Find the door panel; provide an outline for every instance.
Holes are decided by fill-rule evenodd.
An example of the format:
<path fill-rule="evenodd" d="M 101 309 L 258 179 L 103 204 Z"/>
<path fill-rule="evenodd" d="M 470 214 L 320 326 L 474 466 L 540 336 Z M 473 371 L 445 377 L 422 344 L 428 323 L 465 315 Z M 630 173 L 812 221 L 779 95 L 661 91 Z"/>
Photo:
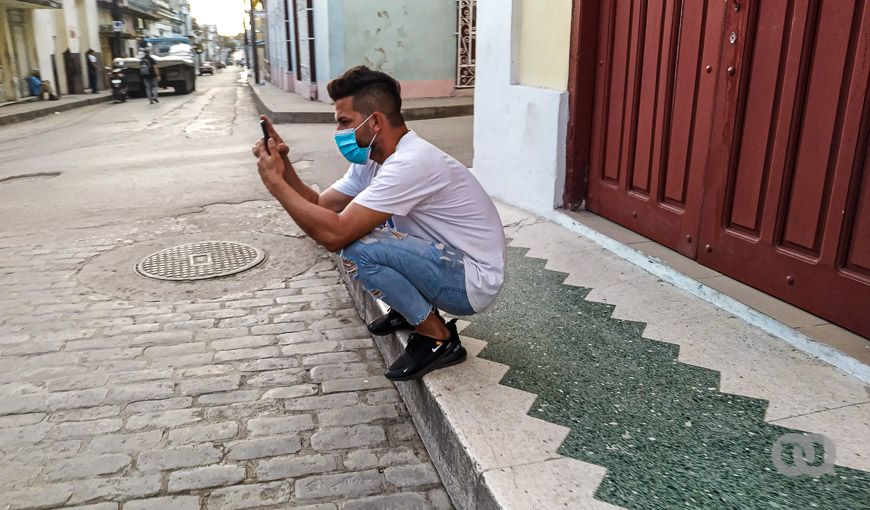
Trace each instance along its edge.
<path fill-rule="evenodd" d="M 695 2 L 674 0 L 610 0 L 601 4 L 587 203 L 588 208 L 728 275 L 870 338 L 870 8 L 864 0 L 823 1 L 819 0 Z"/>
<path fill-rule="evenodd" d="M 825 2 L 810 0 L 787 2 L 741 2 L 745 8 L 726 15 L 726 33 L 737 33 L 736 43 L 724 45 L 720 68 L 734 67 L 734 73 L 720 73 L 715 117 L 722 121 L 711 140 L 702 218 L 700 262 L 866 336 L 870 336 L 870 254 L 867 177 L 868 155 L 870 56 L 870 11 L 862 1 Z"/>
<path fill-rule="evenodd" d="M 847 207 L 845 217 L 847 224 L 843 234 L 844 244 L 842 251 L 844 260 L 840 264 L 845 272 L 855 279 L 870 282 L 870 171 L 870 149 L 868 149 L 867 134 L 868 130 L 865 125 L 864 132 L 863 150 L 865 154 L 865 159 L 860 169 L 860 175 L 856 181 L 856 184 L 850 187 L 851 198 Z"/>
<path fill-rule="evenodd" d="M 599 35 L 599 69 L 596 84 L 589 186 L 587 203 L 590 210 L 612 219 L 689 256 L 695 257 L 700 215 L 706 142 L 712 125 L 714 74 L 702 71 L 706 63 L 717 61 L 724 8 L 718 3 L 658 0 L 645 2 L 610 1 L 602 5 Z"/>

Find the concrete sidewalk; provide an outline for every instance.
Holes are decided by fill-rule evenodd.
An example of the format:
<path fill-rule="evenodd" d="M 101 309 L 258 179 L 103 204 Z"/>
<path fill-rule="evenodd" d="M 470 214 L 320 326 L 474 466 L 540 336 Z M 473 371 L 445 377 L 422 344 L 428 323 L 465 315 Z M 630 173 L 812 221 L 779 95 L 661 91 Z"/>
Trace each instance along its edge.
<path fill-rule="evenodd" d="M 331 124 L 335 122 L 334 109 L 331 103 L 307 100 L 296 94 L 285 91 L 269 83 L 262 85 L 255 85 L 252 80 L 248 80 L 259 113 L 269 116 L 274 123 L 320 123 Z M 403 113 L 408 121 L 473 115 L 473 96 L 462 97 L 408 99 L 403 101 Z"/>
<path fill-rule="evenodd" d="M 111 91 L 102 91 L 96 94 L 64 95 L 58 101 L 41 100 L 25 101 L 0 108 L 0 126 L 18 123 L 49 115 L 104 102 L 111 100 Z"/>
<path fill-rule="evenodd" d="M 779 508 L 870 509 L 870 392 L 861 380 L 811 356 L 687 292 L 680 290 L 574 232 L 500 203 L 499 210 L 509 238 L 507 283 L 493 308 L 462 323 L 461 335 L 470 355 L 465 363 L 429 374 L 421 381 L 396 384 L 456 508 L 472 509 L 588 508 L 592 509 Z M 358 309 L 367 321 L 386 311 L 383 304 L 374 300 L 354 282 L 349 282 Z M 407 338 L 404 334 L 375 339 L 388 365 L 401 352 Z M 816 444 L 824 445 L 814 459 Z"/>

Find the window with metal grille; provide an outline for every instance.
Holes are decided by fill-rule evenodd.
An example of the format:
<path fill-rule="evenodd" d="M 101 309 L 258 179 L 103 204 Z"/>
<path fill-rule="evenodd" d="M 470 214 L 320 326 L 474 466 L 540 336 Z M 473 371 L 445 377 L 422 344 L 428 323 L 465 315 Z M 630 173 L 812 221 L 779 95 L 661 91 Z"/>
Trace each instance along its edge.
<path fill-rule="evenodd" d="M 473 88 L 475 81 L 476 39 L 476 0 L 457 0 L 457 44 L 456 77 L 455 87 L 460 88 Z"/>

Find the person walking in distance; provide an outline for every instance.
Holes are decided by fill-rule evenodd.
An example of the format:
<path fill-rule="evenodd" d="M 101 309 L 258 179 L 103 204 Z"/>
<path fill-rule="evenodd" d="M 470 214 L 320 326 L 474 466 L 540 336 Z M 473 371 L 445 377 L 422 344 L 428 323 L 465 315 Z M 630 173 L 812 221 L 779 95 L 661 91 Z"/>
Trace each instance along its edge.
<path fill-rule="evenodd" d="M 374 296 L 390 306 L 389 313 L 369 323 L 369 331 L 380 336 L 402 329 L 412 330 L 404 353 L 390 365 L 384 376 L 395 381 L 418 379 L 430 371 L 462 362 L 467 354 L 460 342 L 455 320 L 445 321 L 438 310 L 464 316 L 482 312 L 494 302 L 504 282 L 506 240 L 496 207 L 481 185 L 465 166 L 406 127 L 402 113 L 399 81 L 384 73 L 359 65 L 328 83 L 327 89 L 334 104 L 337 131 L 333 135 L 337 148 L 350 164 L 345 175 L 320 194 L 303 183 L 294 170 L 288 155 L 289 149 L 265 117 L 269 141 L 259 141 L 253 149 L 262 182 L 292 218 L 315 241 L 338 254 L 348 275 L 360 282 Z"/>
<path fill-rule="evenodd" d="M 150 50 L 146 48 L 144 51 L 144 56 L 140 61 L 140 76 L 145 88 L 146 96 L 149 100 L 149 105 L 159 101 L 158 96 L 158 82 L 160 78 L 159 69 L 155 60 L 150 54 Z"/>

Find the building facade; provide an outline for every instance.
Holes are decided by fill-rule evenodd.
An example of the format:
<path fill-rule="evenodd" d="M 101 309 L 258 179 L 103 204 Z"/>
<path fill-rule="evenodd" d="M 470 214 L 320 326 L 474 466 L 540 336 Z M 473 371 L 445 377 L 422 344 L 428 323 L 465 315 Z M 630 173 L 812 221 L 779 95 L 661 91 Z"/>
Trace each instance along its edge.
<path fill-rule="evenodd" d="M 0 101 L 14 101 L 30 96 L 25 80 L 37 68 L 43 79 L 50 80 L 60 94 L 82 93 L 88 85 L 87 68 L 85 53 L 90 47 L 97 51 L 98 65 L 104 60 L 100 48 L 97 7 L 96 0 L 0 0 Z"/>
<path fill-rule="evenodd" d="M 326 84 L 350 67 L 364 65 L 389 73 L 401 82 L 404 98 L 471 95 L 474 82 L 475 32 L 475 0 L 427 0 L 360 2 L 316 0 L 265 0 L 265 33 L 263 38 L 266 73 L 274 85 L 307 98 L 327 101 Z"/>
<path fill-rule="evenodd" d="M 700 263 L 866 337 L 870 337 L 870 91 L 870 17 L 860 0 L 793 4 L 788 2 L 662 3 L 573 0 L 479 0 L 478 76 L 475 101 L 474 172 L 493 195 L 532 211 L 546 213 L 557 207 L 585 208 L 637 232 Z"/>
<path fill-rule="evenodd" d="M 60 94 L 81 94 L 89 87 L 88 81 L 86 51 L 93 48 L 96 54 L 98 69 L 103 69 L 115 56 L 138 57 L 140 41 L 146 37 L 193 35 L 193 23 L 187 0 L 120 0 L 117 7 L 121 25 L 115 25 L 115 2 L 111 0 L 0 0 L 0 102 L 15 101 L 30 96 L 26 80 L 35 68 L 39 70 L 43 79 L 50 80 Z M 210 55 L 217 55 L 215 28 L 208 25 L 203 33 L 204 51 Z M 98 89 L 104 88 L 105 73 L 98 72 Z"/>
<path fill-rule="evenodd" d="M 181 8 L 177 1 L 172 3 L 168 0 L 153 0 L 156 16 L 159 18 L 151 24 L 148 30 L 148 36 L 153 37 L 164 37 L 179 36 L 183 35 L 184 25 L 182 19 Z"/>
<path fill-rule="evenodd" d="M 213 61 L 219 57 L 218 51 L 217 34 L 217 29 L 216 25 L 203 25 L 201 30 L 202 36 L 199 42 L 202 48 L 201 61 Z"/>
<path fill-rule="evenodd" d="M 154 30 L 154 25 L 163 19 L 158 15 L 158 7 L 153 0 L 123 0 L 120 4 L 119 13 L 123 24 L 119 33 L 113 26 L 114 16 L 114 4 L 112 0 L 99 0 L 99 11 L 101 46 L 104 54 L 110 59 L 114 57 L 137 57 L 139 50 L 139 42 L 142 38 L 150 36 Z M 120 37 L 120 41 L 116 43 L 116 36 Z"/>
<path fill-rule="evenodd" d="M 36 41 L 34 32 L 33 11 L 39 9 L 53 10 L 62 8 L 60 2 L 30 2 L 22 6 L 18 3 L 4 0 L 0 4 L 0 101 L 14 101 L 29 94 L 24 81 L 32 69 L 38 66 L 36 51 Z"/>

